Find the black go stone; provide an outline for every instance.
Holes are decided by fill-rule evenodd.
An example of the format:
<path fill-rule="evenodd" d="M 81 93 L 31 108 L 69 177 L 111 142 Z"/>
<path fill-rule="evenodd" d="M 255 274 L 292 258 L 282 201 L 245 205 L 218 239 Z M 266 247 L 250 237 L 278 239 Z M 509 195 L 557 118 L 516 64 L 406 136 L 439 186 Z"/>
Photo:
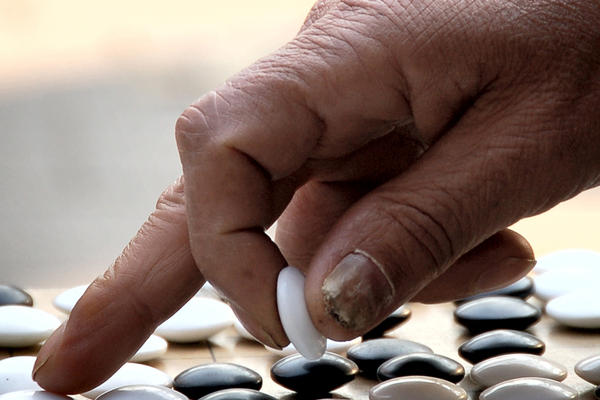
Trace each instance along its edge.
<path fill-rule="evenodd" d="M 411 315 L 411 311 L 408 307 L 404 306 L 398 309 L 392 313 L 379 324 L 368 332 L 363 335 L 363 339 L 366 340 L 383 337 L 385 333 L 394 329 L 398 327 L 409 319 Z"/>
<path fill-rule="evenodd" d="M 482 333 L 465 342 L 459 347 L 458 352 L 461 357 L 473 364 L 475 364 L 486 359 L 504 354 L 515 353 L 525 353 L 537 355 L 543 354 L 545 350 L 545 346 L 544 342 L 535 336 L 525 332 L 514 330 L 500 329 Z"/>
<path fill-rule="evenodd" d="M 387 361 L 380 366 L 377 371 L 377 376 L 380 381 L 383 381 L 395 378 L 407 376 L 417 375 L 433 377 L 443 379 L 453 383 L 458 383 L 465 377 L 465 369 L 461 364 L 450 358 L 441 355 L 429 353 L 414 353 L 412 354 L 395 357 Z"/>
<path fill-rule="evenodd" d="M 365 341 L 351 347 L 347 352 L 348 358 L 356 363 L 364 375 L 371 377 L 375 377 L 378 369 L 382 363 L 395 357 L 415 353 L 433 353 L 432 349 L 422 344 L 412 341 L 393 338 L 382 338 Z"/>
<path fill-rule="evenodd" d="M 209 394 L 199 399 L 202 400 L 277 400 L 277 399 L 265 393 L 256 390 L 250 389 L 224 389 Z"/>
<path fill-rule="evenodd" d="M 276 362 L 271 368 L 271 376 L 273 380 L 282 386 L 298 393 L 321 394 L 325 394 L 353 380 L 358 372 L 358 368 L 355 363 L 337 354 L 326 352 L 323 357 L 317 360 L 309 360 L 298 354 L 294 354 L 286 357 Z"/>
<path fill-rule="evenodd" d="M 599 386 L 595 389 L 594 394 L 597 399 L 600 399 L 600 386 Z"/>
<path fill-rule="evenodd" d="M 0 284 L 0 306 L 9 305 L 14 305 L 33 306 L 33 300 L 31 296 L 23 290 L 15 286 Z"/>
<path fill-rule="evenodd" d="M 534 283 L 532 277 L 525 277 L 505 287 L 471 296 L 460 300 L 455 301 L 456 306 L 473 300 L 485 297 L 496 296 L 507 296 L 520 298 L 524 300 L 528 298 L 533 294 L 534 288 Z"/>
<path fill-rule="evenodd" d="M 517 298 L 506 296 L 494 296 L 473 300 L 458 307 L 454 312 L 454 317 L 457 322 L 465 327 L 472 333 L 477 333 L 497 329 L 505 329 L 524 330 L 540 320 L 541 316 L 541 311 L 536 307 L 523 300 Z"/>
<path fill-rule="evenodd" d="M 262 379 L 260 375 L 254 371 L 241 365 L 226 363 L 212 363 L 192 367 L 182 372 L 174 378 L 173 388 L 192 399 L 197 399 L 210 393 L 224 389 L 237 388 L 244 388 L 258 390 L 262 387 Z"/>

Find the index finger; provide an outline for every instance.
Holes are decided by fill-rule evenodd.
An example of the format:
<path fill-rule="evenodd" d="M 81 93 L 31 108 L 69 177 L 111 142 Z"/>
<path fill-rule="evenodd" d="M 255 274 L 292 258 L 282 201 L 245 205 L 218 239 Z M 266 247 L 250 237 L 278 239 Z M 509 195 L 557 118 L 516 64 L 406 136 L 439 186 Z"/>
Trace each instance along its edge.
<path fill-rule="evenodd" d="M 291 199 L 296 189 L 311 178 L 310 160 L 314 158 L 335 159 L 352 153 L 371 141 L 389 132 L 390 122 L 404 121 L 410 116 L 405 99 L 392 81 L 376 86 L 372 82 L 399 80 L 389 64 L 373 60 L 386 67 L 378 69 L 375 78 L 356 54 L 361 46 L 370 47 L 367 42 L 343 46 L 340 39 L 332 36 L 324 40 L 322 32 L 310 29 L 273 55 L 262 60 L 230 81 L 222 88 L 203 97 L 183 113 L 176 126 L 177 141 L 186 181 L 187 214 L 193 257 L 206 279 L 222 291 L 238 315 L 252 326 L 261 325 L 273 342 L 283 347 L 288 341 L 279 321 L 276 304 L 276 284 L 278 272 L 288 264 L 277 247 L 263 231 L 275 220 Z M 316 39 L 324 41 L 315 46 Z"/>
<path fill-rule="evenodd" d="M 197 291 L 204 281 L 192 258 L 189 247 L 183 192 L 183 181 L 179 180 L 163 192 L 154 211 L 135 237 L 105 274 L 94 281 L 74 308 L 67 322 L 56 331 L 39 352 L 34 369 L 34 379 L 47 390 L 62 393 L 80 393 L 93 388 L 108 378 L 131 357 L 160 323 L 176 311 Z"/>

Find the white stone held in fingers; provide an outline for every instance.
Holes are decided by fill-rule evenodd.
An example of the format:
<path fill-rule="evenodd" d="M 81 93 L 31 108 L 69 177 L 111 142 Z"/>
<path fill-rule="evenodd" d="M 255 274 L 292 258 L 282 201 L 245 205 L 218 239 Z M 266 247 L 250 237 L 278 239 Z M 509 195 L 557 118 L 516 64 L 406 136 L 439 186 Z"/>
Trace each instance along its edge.
<path fill-rule="evenodd" d="M 312 360 L 319 359 L 325 353 L 326 345 L 326 338 L 318 332 L 313 324 L 307 309 L 304 293 L 304 288 L 305 278 L 301 271 L 294 267 L 288 266 L 281 271 L 278 277 L 277 288 L 277 302 L 280 319 L 285 332 L 291 342 L 301 355 L 308 359 Z"/>
<path fill-rule="evenodd" d="M 335 341 L 330 339 L 326 339 L 326 351 L 339 354 L 343 354 L 347 349 L 361 342 L 361 338 L 360 337 L 347 341 Z M 295 348 L 293 344 L 289 344 L 289 345 L 280 350 L 269 347 L 265 345 L 266 350 L 280 356 L 286 356 L 298 353 L 297 349 Z"/>

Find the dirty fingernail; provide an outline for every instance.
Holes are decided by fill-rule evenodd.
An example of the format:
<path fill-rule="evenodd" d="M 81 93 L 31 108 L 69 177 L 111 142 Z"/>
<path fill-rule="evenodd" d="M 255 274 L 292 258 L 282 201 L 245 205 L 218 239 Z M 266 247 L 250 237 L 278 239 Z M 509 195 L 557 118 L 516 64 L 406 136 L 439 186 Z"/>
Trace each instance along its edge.
<path fill-rule="evenodd" d="M 324 281 L 321 289 L 325 305 L 328 312 L 342 327 L 354 331 L 362 331 L 368 329 L 381 317 L 381 313 L 387 308 L 393 300 L 395 291 L 391 281 L 387 276 L 382 266 L 365 252 L 356 250 L 343 258 Z"/>

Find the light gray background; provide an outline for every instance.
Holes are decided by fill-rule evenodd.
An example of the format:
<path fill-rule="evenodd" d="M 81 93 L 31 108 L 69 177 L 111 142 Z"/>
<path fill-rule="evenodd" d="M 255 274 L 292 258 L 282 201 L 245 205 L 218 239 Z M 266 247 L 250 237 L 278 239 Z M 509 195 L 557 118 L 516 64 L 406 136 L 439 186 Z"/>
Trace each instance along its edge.
<path fill-rule="evenodd" d="M 135 75 L 106 77 L 102 80 L 67 88 L 63 86 L 0 97 L 0 183 L 2 190 L 0 197 L 0 263 L 2 270 L 0 281 L 36 287 L 86 282 L 104 270 L 136 231 L 153 207 L 158 194 L 181 173 L 173 132 L 174 122 L 181 111 L 200 94 L 219 83 L 219 78 L 207 67 L 198 69 L 203 77 L 201 82 L 186 71 L 166 71 L 164 75 L 144 76 Z"/>

